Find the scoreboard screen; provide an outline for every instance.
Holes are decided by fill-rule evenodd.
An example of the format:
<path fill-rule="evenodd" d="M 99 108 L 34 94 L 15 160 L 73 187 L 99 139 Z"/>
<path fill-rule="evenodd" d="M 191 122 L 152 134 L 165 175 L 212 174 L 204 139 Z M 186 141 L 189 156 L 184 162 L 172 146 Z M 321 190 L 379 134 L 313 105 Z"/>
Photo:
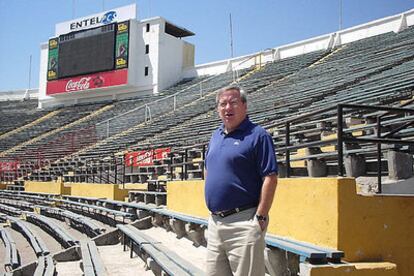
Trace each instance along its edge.
<path fill-rule="evenodd" d="M 74 34 L 64 35 L 59 37 L 58 66 L 58 78 L 62 78 L 91 73 L 110 70 L 114 69 L 115 41 L 115 28 L 113 24 L 94 29 Z"/>
<path fill-rule="evenodd" d="M 49 40 L 49 53 L 47 79 L 48 81 L 95 73 L 127 68 L 128 67 L 129 25 L 129 21 L 124 22 L 108 24 L 97 28 L 65 34 Z"/>

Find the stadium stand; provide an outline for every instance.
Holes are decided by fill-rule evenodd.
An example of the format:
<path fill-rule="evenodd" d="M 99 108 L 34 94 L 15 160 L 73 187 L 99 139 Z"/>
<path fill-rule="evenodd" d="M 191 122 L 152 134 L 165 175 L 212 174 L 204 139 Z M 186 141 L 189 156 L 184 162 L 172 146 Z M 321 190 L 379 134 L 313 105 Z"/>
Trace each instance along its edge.
<path fill-rule="evenodd" d="M 241 76 L 246 75 L 239 83 L 248 93 L 250 98 L 249 102 L 250 116 L 253 121 L 263 125 L 275 134 L 274 138 L 278 148 L 284 148 L 285 142 L 284 138 L 284 122 L 300 114 L 310 113 L 338 103 L 351 103 L 377 105 L 386 104 L 390 105 L 412 97 L 412 66 L 413 54 L 411 45 L 413 29 L 410 28 L 400 33 L 389 33 L 351 43 L 332 50 L 316 52 L 274 62 L 250 73 L 242 72 Z M 174 99 L 174 108 L 170 101 L 150 99 L 145 106 L 125 113 L 114 111 L 98 118 L 110 118 L 87 129 L 81 124 L 68 132 L 76 134 L 70 139 L 65 136 L 58 142 L 46 144 L 42 147 L 36 145 L 30 152 L 20 150 L 12 157 L 26 156 L 37 161 L 21 166 L 20 171 L 9 176 L 12 180 L 34 171 L 29 178 L 33 180 L 51 180 L 64 175 L 66 181 L 116 183 L 125 181 L 144 182 L 168 171 L 168 164 L 155 168 L 141 168 L 139 173 L 126 173 L 122 166 L 125 160 L 113 156 L 129 147 L 129 151 L 145 150 L 159 148 L 172 148 L 179 153 L 181 147 L 206 143 L 212 130 L 217 126 L 218 120 L 214 114 L 215 100 L 213 91 L 230 83 L 232 76 L 224 74 L 211 79 L 194 80 L 183 84 L 179 84 L 177 88 L 165 91 L 164 96 L 181 89 L 181 100 Z M 297 122 L 290 127 L 291 145 L 320 140 L 322 132 L 326 133 L 335 129 L 335 110 L 309 122 Z M 200 83 L 211 90 L 206 89 L 201 99 L 198 92 Z M 202 178 L 200 166 L 193 169 L 196 178 Z M 129 102 L 118 105 L 123 112 Z M 292 169 L 300 175 L 308 174 L 299 169 Z M 39 151 L 47 163 L 39 162 Z M 360 112 L 359 117 L 369 115 Z M 329 173 L 335 173 L 335 169 L 331 168 Z M 79 145 L 70 147 L 68 143 Z M 179 164 L 180 156 L 175 158 Z M 185 90 L 187 84 L 191 89 Z M 333 155 L 332 151 L 325 156 Z M 148 113 L 149 102 L 151 107 Z M 99 121 L 95 119 L 91 123 Z"/>
<path fill-rule="evenodd" d="M 45 110 L 37 110 L 37 100 L 35 99 L 24 101 L 0 101 L 0 134 L 2 135 L 15 129 L 25 125 L 47 114 L 49 112 Z M 20 120 L 16 120 L 17 117 Z"/>
<path fill-rule="evenodd" d="M 143 122 L 145 122 L 145 116 L 140 116 L 141 111 L 145 113 L 149 103 L 153 105 L 154 112 L 153 115 L 161 114 L 168 111 L 165 107 L 173 99 L 178 106 L 184 104 L 198 97 L 203 89 L 210 89 L 216 80 L 220 82 L 220 77 L 213 77 L 207 78 L 201 77 L 191 80 L 183 81 L 171 88 L 161 92 L 157 95 L 153 96 L 145 96 L 134 99 L 123 100 L 112 104 L 98 104 L 86 105 L 63 108 L 62 116 L 64 116 L 66 121 L 73 121 L 69 124 L 62 123 L 60 128 L 55 127 L 53 131 L 47 132 L 44 135 L 31 140 L 25 135 L 18 133 L 26 142 L 20 144 L 16 147 L 2 152 L 2 156 L 1 160 L 5 163 L 19 163 L 19 171 L 13 170 L 7 175 L 3 175 L 3 179 L 11 182 L 17 178 L 27 174 L 33 170 L 49 164 L 56 159 L 64 157 L 80 150 L 88 146 L 92 145 L 98 141 L 111 135 L 107 130 L 106 119 L 111 118 L 111 124 L 110 129 L 114 129 L 115 124 L 118 131 L 124 130 Z M 125 109 L 130 109 L 127 113 L 131 115 L 126 115 L 123 123 L 116 119 L 118 114 L 125 114 Z M 92 112 L 88 114 L 82 113 L 80 108 L 88 109 Z M 69 119 L 76 114 L 78 120 Z M 103 121 L 106 123 L 96 124 Z M 3 144 L 7 145 L 6 140 Z"/>
<path fill-rule="evenodd" d="M 284 135 L 284 122 L 301 114 L 310 113 L 338 103 L 351 103 L 376 105 L 387 104 L 394 104 L 404 99 L 410 99 L 412 95 L 412 65 L 413 54 L 411 45 L 413 29 L 409 29 L 399 34 L 387 34 L 355 42 L 334 50 L 313 65 L 298 71 L 281 80 L 276 79 L 274 83 L 268 85 L 259 90 L 249 91 L 248 84 L 244 84 L 250 96 L 249 105 L 251 119 L 256 122 L 265 126 L 276 134 L 275 138 L 277 146 L 281 148 L 285 146 Z M 193 121 L 173 128 L 151 139 L 145 144 L 135 148 L 144 149 L 149 147 L 182 146 L 208 142 L 210 132 L 217 126 L 218 120 L 211 113 L 192 118 Z M 322 124 L 329 125 L 330 130 L 334 129 L 336 121 L 335 115 L 336 109 L 329 114 L 324 114 L 324 117 L 310 122 L 301 121 L 291 127 L 291 135 L 297 138 L 290 142 L 304 143 L 320 139 L 322 129 L 315 129 Z"/>
<path fill-rule="evenodd" d="M 145 124 L 145 114 L 141 114 L 143 109 L 139 108 L 122 116 L 116 116 L 111 120 L 109 128 L 113 131 L 116 129 L 121 132 L 111 136 L 105 140 L 99 141 L 99 137 L 106 137 L 107 133 L 107 124 L 105 123 L 98 125 L 91 130 L 85 130 L 86 136 L 90 133 L 97 134 L 94 137 L 96 143 L 85 148 L 75 154 L 76 158 L 71 160 L 64 159 L 63 161 L 57 162 L 52 166 L 58 170 L 69 171 L 71 166 L 65 166 L 65 163 L 74 164 L 81 168 L 82 160 L 86 158 L 91 158 L 96 157 L 99 163 L 103 161 L 105 157 L 110 157 L 114 153 L 137 141 L 178 123 L 191 117 L 191 112 L 196 112 L 201 113 L 206 111 L 202 105 L 191 111 L 181 111 L 181 115 L 178 116 L 178 110 L 183 110 L 183 106 L 201 97 L 200 92 L 200 86 L 202 82 L 203 93 L 210 93 L 230 83 L 232 79 L 232 74 L 224 74 L 208 79 L 201 78 L 197 83 L 191 82 L 185 83 L 190 86 L 182 90 L 176 97 L 162 100 L 156 100 L 151 102 L 153 112 L 152 116 L 159 115 L 160 117 L 151 121 L 151 125 Z M 56 153 L 60 154 L 60 157 L 64 157 L 68 150 L 62 152 L 56 151 L 56 145 L 59 149 L 59 144 L 47 144 L 42 147 L 32 150 L 28 153 L 21 150 L 17 153 L 13 155 L 14 160 L 23 156 L 30 157 L 37 161 L 36 156 L 41 151 L 42 160 L 46 160 L 49 165 L 51 160 L 55 160 Z M 30 166 L 30 161 L 28 161 L 29 167 L 24 171 L 23 169 L 18 172 L 19 177 L 26 174 L 34 168 L 42 167 L 43 163 Z M 165 115 L 168 118 L 174 116 L 176 121 L 170 123 L 165 126 Z M 171 100 L 180 108 L 176 111 L 171 110 Z M 48 173 L 45 180 L 52 180 L 57 175 Z M 74 137 L 80 137 L 76 140 L 84 141 L 82 134 L 75 132 Z M 140 130 L 140 137 L 134 132 L 135 128 L 144 128 L 148 130 Z M 64 150 L 69 148 L 70 152 L 75 152 L 74 147 L 62 145 Z M 152 127 L 153 122 L 158 122 L 158 127 Z M 67 139 L 63 139 L 68 143 L 72 143 Z M 10 174 L 13 179 L 14 172 Z M 59 175 L 64 174 L 59 171 Z M 172 88 L 171 91 L 176 91 Z M 166 115 L 161 114 L 166 112 Z M 115 124 L 116 128 L 112 127 Z"/>

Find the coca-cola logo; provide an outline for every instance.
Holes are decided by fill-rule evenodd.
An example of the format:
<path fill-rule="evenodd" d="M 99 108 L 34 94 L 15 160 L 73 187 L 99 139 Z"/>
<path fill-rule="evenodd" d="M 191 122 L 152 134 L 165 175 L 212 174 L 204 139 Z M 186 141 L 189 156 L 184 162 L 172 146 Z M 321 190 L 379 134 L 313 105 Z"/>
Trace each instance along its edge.
<path fill-rule="evenodd" d="M 80 91 L 89 89 L 91 77 L 83 77 L 77 81 L 71 80 L 68 81 L 66 85 L 66 90 L 67 92 L 72 91 Z"/>

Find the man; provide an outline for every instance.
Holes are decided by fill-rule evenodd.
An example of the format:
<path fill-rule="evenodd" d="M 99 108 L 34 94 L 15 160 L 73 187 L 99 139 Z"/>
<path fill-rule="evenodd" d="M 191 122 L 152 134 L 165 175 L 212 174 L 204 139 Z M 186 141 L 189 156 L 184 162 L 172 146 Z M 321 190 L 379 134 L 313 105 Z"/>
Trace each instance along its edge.
<path fill-rule="evenodd" d="M 206 173 L 205 193 L 206 203 L 211 213 L 208 229 L 207 275 L 265 275 L 264 255 L 265 243 L 264 238 L 268 222 L 268 213 L 271 207 L 277 183 L 277 165 L 273 142 L 270 135 L 262 128 L 252 123 L 247 116 L 247 100 L 244 91 L 237 87 L 228 87 L 219 91 L 216 98 L 217 110 L 223 124 L 212 134 L 205 161 Z"/>

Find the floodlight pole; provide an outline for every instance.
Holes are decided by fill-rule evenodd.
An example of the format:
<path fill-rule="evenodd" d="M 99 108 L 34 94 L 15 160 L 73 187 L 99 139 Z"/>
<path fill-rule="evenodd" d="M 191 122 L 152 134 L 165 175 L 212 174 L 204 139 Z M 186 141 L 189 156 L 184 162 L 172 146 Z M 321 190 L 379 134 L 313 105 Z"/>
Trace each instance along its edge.
<path fill-rule="evenodd" d="M 342 22 L 343 6 L 343 0 L 339 0 L 339 30 L 342 30 Z"/>
<path fill-rule="evenodd" d="M 234 56 L 233 47 L 233 34 L 232 25 L 232 21 L 231 12 L 229 15 L 230 31 L 230 42 L 231 58 L 235 57 Z"/>

